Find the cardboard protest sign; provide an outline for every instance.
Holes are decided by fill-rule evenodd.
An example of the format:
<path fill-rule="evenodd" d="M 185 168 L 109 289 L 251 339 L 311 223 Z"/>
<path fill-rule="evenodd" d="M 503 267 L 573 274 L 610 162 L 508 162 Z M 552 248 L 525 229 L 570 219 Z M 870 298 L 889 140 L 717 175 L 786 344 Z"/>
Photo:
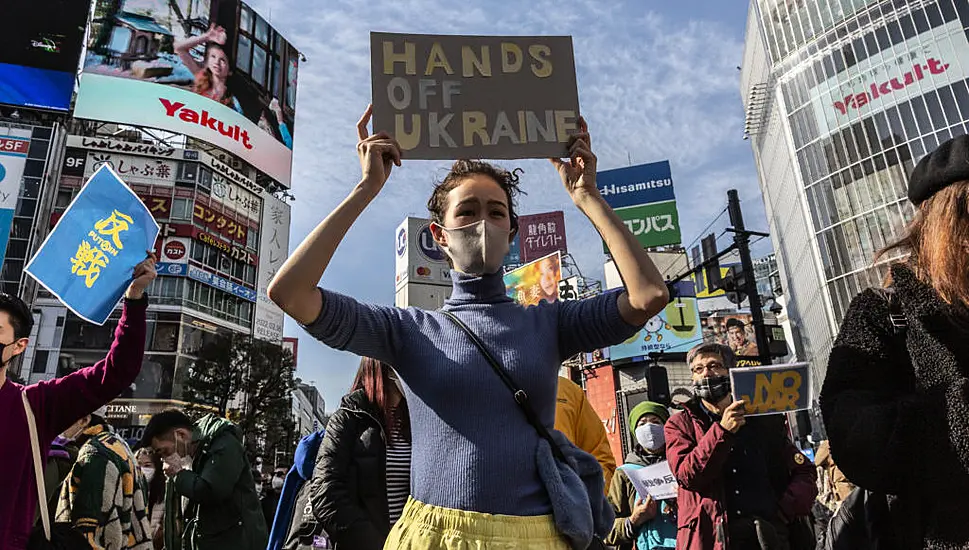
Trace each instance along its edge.
<path fill-rule="evenodd" d="M 791 412 L 810 408 L 813 398 L 813 387 L 810 368 L 806 362 L 758 367 L 736 367 L 730 370 L 732 390 L 735 400 L 744 400 L 746 415 L 753 416 Z"/>
<path fill-rule="evenodd" d="M 626 473 L 640 497 L 644 499 L 647 495 L 651 496 L 656 500 L 665 500 L 677 497 L 678 484 L 666 460 L 649 466 L 641 466 L 629 464 L 620 467 Z"/>
<path fill-rule="evenodd" d="M 25 269 L 28 273 L 76 314 L 87 321 L 100 325 L 104 324 L 130 284 L 135 266 L 145 259 L 147 251 L 153 249 L 160 228 L 145 205 L 106 163 L 86 183 Z"/>
<path fill-rule="evenodd" d="M 416 35 L 405 34 L 371 33 L 373 116 L 373 131 L 386 131 L 398 139 L 406 159 L 492 158 L 497 159 L 567 157 L 566 143 L 577 127 L 579 108 L 571 37 L 519 37 Z"/>

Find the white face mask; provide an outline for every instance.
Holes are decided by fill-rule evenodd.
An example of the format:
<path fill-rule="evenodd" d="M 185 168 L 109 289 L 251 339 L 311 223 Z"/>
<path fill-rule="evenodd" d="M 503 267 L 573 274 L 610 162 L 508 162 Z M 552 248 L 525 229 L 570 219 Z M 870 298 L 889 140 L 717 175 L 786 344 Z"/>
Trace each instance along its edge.
<path fill-rule="evenodd" d="M 665 446 L 665 437 L 663 425 L 658 424 L 649 423 L 637 427 L 635 432 L 637 441 L 642 448 L 648 451 L 661 451 Z"/>
<path fill-rule="evenodd" d="M 255 490 L 257 494 L 261 494 L 262 490 L 262 483 L 256 483 L 255 486 Z"/>
<path fill-rule="evenodd" d="M 478 276 L 497 273 L 510 248 L 509 237 L 511 232 L 484 220 L 461 227 L 449 229 L 439 226 L 447 234 L 448 246 L 439 245 L 451 259 L 455 269 L 465 274 Z"/>
<path fill-rule="evenodd" d="M 149 483 L 152 481 L 154 476 L 156 472 L 155 468 L 151 467 L 141 467 L 141 470 L 144 476 Z"/>
<path fill-rule="evenodd" d="M 274 476 L 271 481 L 271 485 L 274 490 L 280 490 L 283 486 L 284 482 L 283 478 L 278 476 Z"/>

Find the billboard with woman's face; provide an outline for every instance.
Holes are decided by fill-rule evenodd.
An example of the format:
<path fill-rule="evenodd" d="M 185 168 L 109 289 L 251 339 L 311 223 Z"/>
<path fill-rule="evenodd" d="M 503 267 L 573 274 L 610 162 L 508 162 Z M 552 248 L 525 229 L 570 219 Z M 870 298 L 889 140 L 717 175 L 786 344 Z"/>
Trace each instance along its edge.
<path fill-rule="evenodd" d="M 97 0 L 75 110 L 76 117 L 158 128 L 187 135 L 229 151 L 284 185 L 289 186 L 299 53 L 257 13 L 240 0 Z"/>

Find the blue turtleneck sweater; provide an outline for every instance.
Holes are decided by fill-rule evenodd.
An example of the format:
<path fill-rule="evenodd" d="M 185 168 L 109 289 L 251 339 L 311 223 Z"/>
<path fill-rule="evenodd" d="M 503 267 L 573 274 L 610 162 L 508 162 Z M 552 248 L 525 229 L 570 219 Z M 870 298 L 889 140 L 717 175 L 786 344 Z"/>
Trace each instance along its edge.
<path fill-rule="evenodd" d="M 418 501 L 447 508 L 494 514 L 529 516 L 551 514 L 551 504 L 538 475 L 534 458 L 538 437 L 508 390 L 464 333 L 439 312 L 363 304 L 349 297 L 321 289 L 323 304 L 319 318 L 304 329 L 330 347 L 373 358 L 394 366 L 404 385 L 413 434 L 411 473 L 412 496 Z M 582 301 L 564 301 L 525 308 L 508 298 L 501 275 L 471 277 L 452 270 L 453 290 L 443 309 L 451 311 L 475 331 L 516 382 L 526 390 L 539 417 L 549 429 L 553 429 L 556 404 L 557 377 L 561 362 L 577 353 L 624 342 L 639 329 L 622 320 L 617 305 L 618 292 L 610 292 Z"/>

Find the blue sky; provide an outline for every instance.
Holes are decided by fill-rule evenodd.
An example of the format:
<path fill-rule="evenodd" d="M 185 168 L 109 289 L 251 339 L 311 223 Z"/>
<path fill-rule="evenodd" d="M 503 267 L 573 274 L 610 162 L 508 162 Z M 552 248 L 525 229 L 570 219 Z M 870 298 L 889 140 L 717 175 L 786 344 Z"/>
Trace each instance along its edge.
<path fill-rule="evenodd" d="M 360 173 L 355 151 L 355 123 L 371 98 L 369 31 L 440 34 L 531 35 L 572 35 L 574 44 L 581 111 L 589 122 L 600 170 L 670 159 L 684 242 L 688 244 L 724 209 L 727 189 L 738 188 L 749 228 L 766 230 L 767 225 L 749 143 L 742 140 L 743 118 L 739 82 L 747 3 L 712 0 L 639 0 L 626 2 L 593 0 L 512 2 L 506 0 L 472 3 L 449 0 L 350 1 L 254 0 L 250 3 L 308 57 L 300 67 L 293 171 L 292 250 L 359 181 Z M 344 240 L 321 282 L 327 287 L 369 302 L 394 304 L 394 230 L 406 215 L 426 216 L 425 204 L 434 182 L 444 176 L 448 162 L 405 161 Z M 523 167 L 526 195 L 520 203 L 520 214 L 564 209 L 570 249 L 585 276 L 601 279 L 604 259 L 596 232 L 571 203 L 549 162 L 542 160 L 502 162 L 507 167 Z M 324 347 L 287 319 L 286 335 L 300 337 L 298 376 L 320 388 L 328 410 L 333 410 L 353 379 L 359 358 Z M 764 240 L 756 251 L 766 253 Z M 714 228 L 724 227 L 725 217 Z"/>

